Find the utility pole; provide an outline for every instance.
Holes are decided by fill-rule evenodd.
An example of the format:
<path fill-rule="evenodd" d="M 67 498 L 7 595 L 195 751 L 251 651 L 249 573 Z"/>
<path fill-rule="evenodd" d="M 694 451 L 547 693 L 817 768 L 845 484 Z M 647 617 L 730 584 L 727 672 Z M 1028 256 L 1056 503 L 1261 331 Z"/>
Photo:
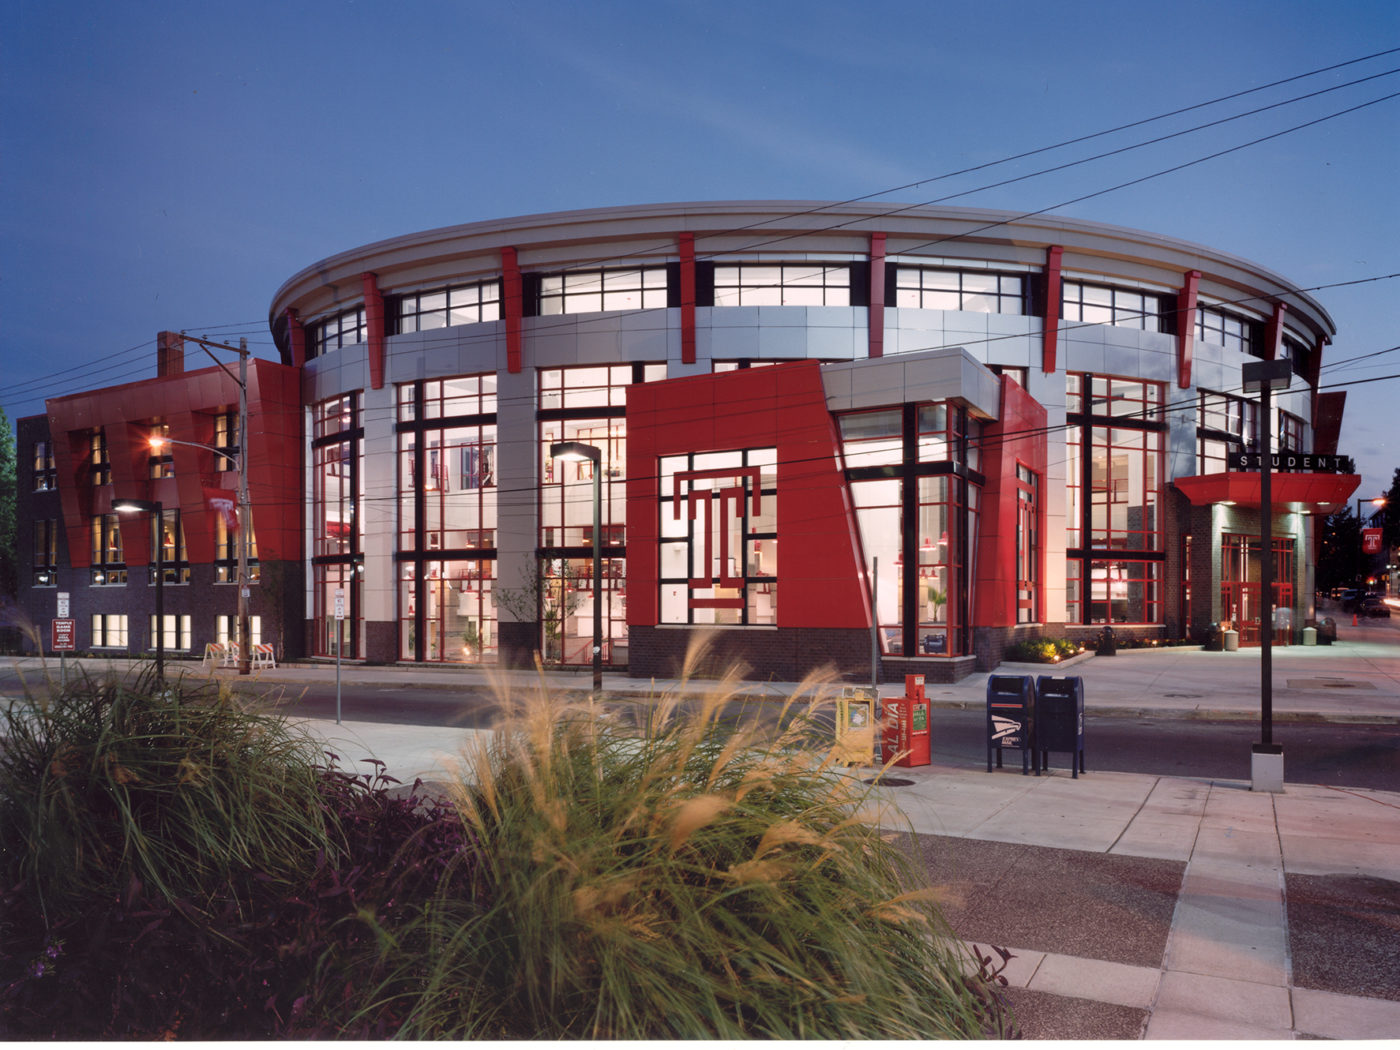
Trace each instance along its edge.
<path fill-rule="evenodd" d="M 249 616 L 250 583 L 248 564 L 250 515 L 248 491 L 248 425 L 247 386 L 248 352 L 246 338 L 240 338 L 239 415 L 239 455 L 240 459 L 238 500 L 239 504 L 238 519 L 239 525 L 237 574 L 238 578 L 238 592 L 237 611 L 239 647 L 239 676 L 249 675 L 251 671 Z"/>
<path fill-rule="evenodd" d="M 188 335 L 182 332 L 181 337 L 193 341 L 238 384 L 239 394 L 238 439 L 239 444 L 238 493 L 237 599 L 236 634 L 239 651 L 238 674 L 244 676 L 251 674 L 249 605 L 250 595 L 250 582 L 248 570 L 250 513 L 248 490 L 248 413 L 247 404 L 248 382 L 247 378 L 249 353 L 246 338 L 241 338 L 238 347 Z M 210 346 L 238 353 L 240 358 L 238 376 L 234 377 L 225 364 L 213 356 Z"/>

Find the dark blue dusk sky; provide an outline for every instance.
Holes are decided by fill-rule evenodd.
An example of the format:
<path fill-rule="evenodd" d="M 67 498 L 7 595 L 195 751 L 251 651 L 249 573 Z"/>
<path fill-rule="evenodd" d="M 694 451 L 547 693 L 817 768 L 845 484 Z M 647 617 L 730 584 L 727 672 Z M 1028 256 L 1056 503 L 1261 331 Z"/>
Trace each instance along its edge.
<path fill-rule="evenodd" d="M 887 194 L 888 201 L 915 203 L 976 190 L 949 203 L 1029 212 L 1043 210 L 1192 240 L 1257 263 L 1314 292 L 1339 327 L 1322 383 L 1350 383 L 1341 450 L 1357 457 L 1365 496 L 1384 490 L 1400 463 L 1399 382 L 1400 361 L 1393 303 L 1400 297 L 1400 96 L 1400 48 L 1400 5 L 1391 0 L 1133 3 L 762 2 L 346 2 L 50 2 L 9 4 L 0 49 L 0 402 L 11 419 L 43 411 L 43 398 L 154 374 L 156 331 L 166 328 L 248 341 L 261 355 L 275 356 L 265 321 L 272 294 L 287 277 L 327 255 L 384 238 L 437 226 L 549 211 L 662 201 L 855 198 L 967 168 L 1369 55 L 1375 57 L 1222 104 L 1006 165 Z M 1339 90 L 1109 158 L 993 189 L 987 185 L 1329 87 Z M 1066 205 L 1072 200 L 1315 120 L 1319 123 L 1134 186 Z"/>

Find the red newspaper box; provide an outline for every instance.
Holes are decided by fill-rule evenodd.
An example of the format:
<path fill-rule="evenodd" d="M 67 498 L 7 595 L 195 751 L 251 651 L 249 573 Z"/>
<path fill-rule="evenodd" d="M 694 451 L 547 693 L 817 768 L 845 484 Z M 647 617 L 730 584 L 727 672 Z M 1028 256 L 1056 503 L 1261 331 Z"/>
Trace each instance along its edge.
<path fill-rule="evenodd" d="M 906 694 L 901 697 L 890 697 L 883 700 L 884 713 L 881 751 L 883 762 L 908 767 L 929 765 L 931 761 L 929 719 L 929 705 L 925 695 L 924 675 L 906 675 Z"/>

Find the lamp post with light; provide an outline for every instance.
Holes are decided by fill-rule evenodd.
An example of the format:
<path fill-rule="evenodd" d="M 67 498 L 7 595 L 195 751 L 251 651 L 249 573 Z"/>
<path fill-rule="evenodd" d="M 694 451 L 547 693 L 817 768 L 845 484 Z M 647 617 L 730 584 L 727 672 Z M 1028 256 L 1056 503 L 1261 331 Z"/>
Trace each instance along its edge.
<path fill-rule="evenodd" d="M 602 583 L 601 560 L 601 450 L 595 446 L 575 441 L 551 442 L 550 455 L 552 459 L 577 462 L 587 461 L 592 464 L 592 508 L 593 514 L 592 547 L 593 603 L 593 634 L 592 657 L 593 685 L 595 694 L 600 693 L 602 688 Z"/>
<path fill-rule="evenodd" d="M 237 612 L 236 638 L 239 649 L 238 675 L 250 675 L 251 668 L 249 610 L 248 541 L 248 504 L 246 470 L 246 436 L 239 432 L 239 459 L 235 467 L 238 477 Z M 225 452 L 206 444 L 154 434 L 148 441 L 152 450 L 158 452 L 166 445 L 181 445 L 206 450 L 223 459 L 230 459 Z"/>
<path fill-rule="evenodd" d="M 1260 516 L 1262 613 L 1261 618 L 1261 741 L 1252 747 L 1251 789 L 1278 792 L 1283 791 L 1283 749 L 1272 741 L 1272 666 L 1274 561 L 1272 546 L 1272 395 L 1275 390 L 1284 391 L 1291 385 L 1292 363 L 1287 359 L 1249 361 L 1241 367 L 1244 393 L 1260 393 L 1259 429 L 1261 452 L 1260 472 L 1261 496 Z"/>
<path fill-rule="evenodd" d="M 160 501 L 131 499 L 124 499 L 113 502 L 113 510 L 119 513 L 144 512 L 151 514 L 155 525 L 156 567 L 156 606 L 155 610 L 156 630 L 156 676 L 158 688 L 164 689 L 164 602 L 163 597 L 164 583 L 163 534 L 163 505 Z"/>

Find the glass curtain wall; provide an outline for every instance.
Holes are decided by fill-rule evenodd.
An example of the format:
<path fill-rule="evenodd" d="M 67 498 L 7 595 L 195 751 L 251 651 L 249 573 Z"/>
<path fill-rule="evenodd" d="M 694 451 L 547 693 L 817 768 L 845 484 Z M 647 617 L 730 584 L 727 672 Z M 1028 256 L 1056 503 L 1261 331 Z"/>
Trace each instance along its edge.
<path fill-rule="evenodd" d="M 1165 431 L 1162 384 L 1095 375 L 1073 374 L 1067 377 L 1067 621 L 1078 624 L 1159 624 L 1164 619 L 1165 555 L 1161 503 Z"/>
<path fill-rule="evenodd" d="M 539 565 L 533 597 L 540 629 L 540 648 L 546 660 L 568 664 L 591 664 L 593 602 L 602 602 L 604 663 L 625 663 L 627 651 L 625 572 L 626 468 L 626 386 L 665 378 L 665 365 L 658 362 L 540 370 L 538 412 L 540 468 Z M 592 591 L 593 493 L 593 464 L 552 459 L 549 452 L 552 443 L 574 440 L 600 449 L 601 546 L 604 562 L 601 594 Z"/>
<path fill-rule="evenodd" d="M 362 460 L 363 429 L 360 421 L 358 392 L 323 401 L 312 408 L 312 523 L 313 618 L 316 625 L 313 643 L 316 656 L 359 656 L 360 574 L 363 565 L 362 528 L 358 514 Z M 337 621 L 337 591 L 346 615 Z"/>
<path fill-rule="evenodd" d="M 497 413 L 496 378 L 493 372 L 452 378 L 403 384 L 398 389 L 396 426 L 399 452 L 398 501 L 399 541 L 399 658 L 433 662 L 494 662 L 497 650 L 495 602 L 493 595 L 497 549 Z"/>
<path fill-rule="evenodd" d="M 847 414 L 839 418 L 845 467 L 872 590 L 882 651 L 887 655 L 954 656 L 971 652 L 970 611 L 980 492 L 980 425 L 955 403 L 934 403 Z"/>

